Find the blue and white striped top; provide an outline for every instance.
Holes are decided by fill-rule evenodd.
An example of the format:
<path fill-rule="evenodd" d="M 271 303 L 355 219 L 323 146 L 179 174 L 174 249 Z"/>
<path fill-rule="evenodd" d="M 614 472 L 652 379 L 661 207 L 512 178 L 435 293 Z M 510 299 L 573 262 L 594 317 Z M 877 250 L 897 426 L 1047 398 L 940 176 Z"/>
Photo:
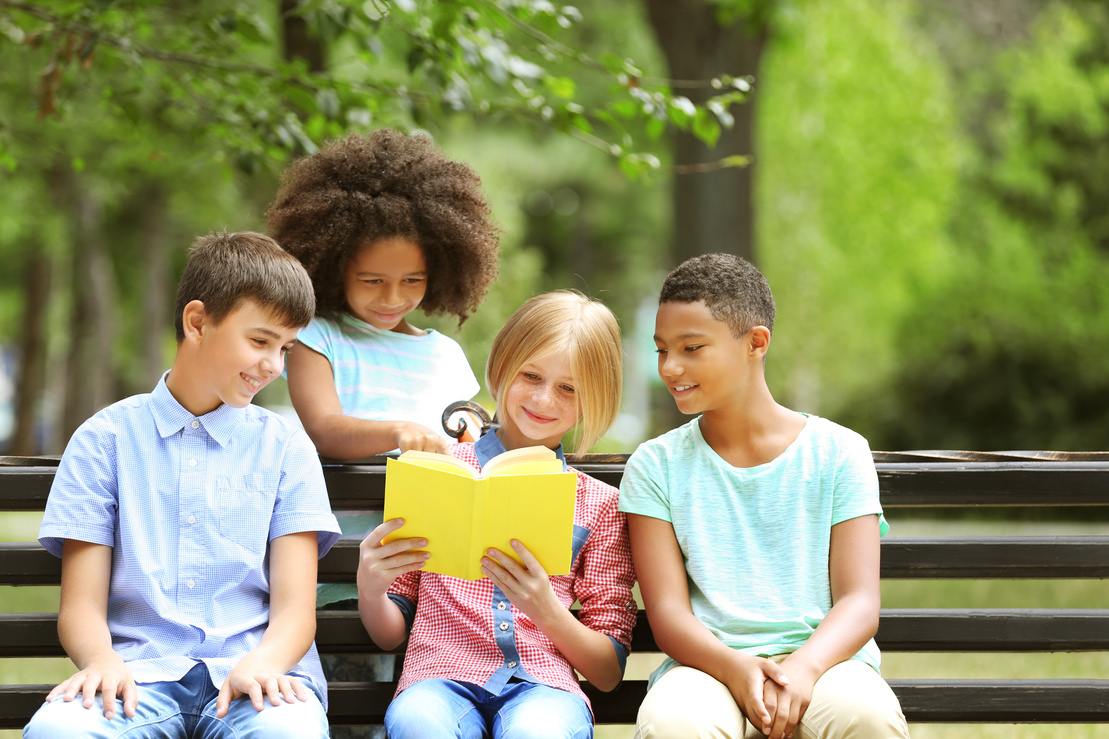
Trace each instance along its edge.
<path fill-rule="evenodd" d="M 422 337 L 381 330 L 346 313 L 317 318 L 298 334 L 298 341 L 326 357 L 331 364 L 339 400 L 344 414 L 368 420 L 413 422 L 434 430 L 452 442 L 442 428 L 441 415 L 445 407 L 453 402 L 472 398 L 480 387 L 461 347 L 449 337 L 430 329 Z"/>

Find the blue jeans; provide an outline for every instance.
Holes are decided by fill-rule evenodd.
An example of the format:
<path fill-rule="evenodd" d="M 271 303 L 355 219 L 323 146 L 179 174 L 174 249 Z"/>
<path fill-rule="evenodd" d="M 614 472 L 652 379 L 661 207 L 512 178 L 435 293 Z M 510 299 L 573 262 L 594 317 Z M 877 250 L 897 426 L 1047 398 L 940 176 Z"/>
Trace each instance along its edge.
<path fill-rule="evenodd" d="M 117 700 L 116 718 L 109 720 L 104 717 L 102 696 L 98 693 L 91 708 L 84 708 L 79 694 L 71 703 L 58 698 L 40 708 L 23 731 L 23 739 L 55 739 L 59 737 L 85 737 L 89 739 L 210 739 L 224 738 L 245 739 L 294 739 L 317 737 L 321 739 L 328 737 L 328 721 L 317 693 L 305 702 L 283 703 L 275 706 L 265 697 L 263 711 L 257 711 L 247 697 L 233 702 L 227 715 L 222 720 L 215 717 L 218 691 L 212 684 L 207 668 L 201 662 L 178 681 L 138 684 L 138 704 L 134 718 L 124 717 L 122 700 Z"/>
<path fill-rule="evenodd" d="M 410 686 L 392 701 L 385 716 L 385 726 L 390 739 L 440 739 L 452 737 L 463 739 L 590 739 L 594 736 L 592 718 L 585 701 L 579 696 L 547 685 L 522 682 L 510 682 L 498 696 L 479 686 L 454 680 L 427 679 Z"/>

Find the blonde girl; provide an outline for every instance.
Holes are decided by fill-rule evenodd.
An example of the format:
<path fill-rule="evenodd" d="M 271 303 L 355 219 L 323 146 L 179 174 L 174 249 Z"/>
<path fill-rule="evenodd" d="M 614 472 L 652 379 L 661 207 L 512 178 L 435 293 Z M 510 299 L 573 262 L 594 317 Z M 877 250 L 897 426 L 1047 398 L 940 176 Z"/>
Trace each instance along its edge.
<path fill-rule="evenodd" d="M 393 649 L 407 637 L 409 641 L 398 691 L 385 717 L 391 739 L 414 737 L 592 737 L 592 715 L 575 670 L 600 690 L 613 690 L 621 680 L 637 611 L 631 592 L 634 578 L 624 517 L 616 511 L 617 490 L 579 471 L 570 575 L 548 576 L 528 550 L 515 539 L 511 545 L 524 564 L 493 548 L 480 561 L 486 578 L 474 582 L 420 571 L 429 555 L 420 549 L 429 543 L 423 539 L 404 539 L 381 545 L 381 540 L 404 523 L 393 519 L 376 528 L 362 544 L 358 578 L 360 616 L 372 639 L 382 648 Z M 562 439 L 571 428 L 579 427 L 577 452 L 585 451 L 611 426 L 620 405 L 622 364 L 619 327 L 608 308 L 575 292 L 560 291 L 533 297 L 512 316 L 494 339 L 486 369 L 486 383 L 497 404 L 497 428 L 476 442 L 455 445 L 451 453 L 479 469 L 496 454 L 524 446 L 545 445 L 563 459 Z M 581 604 L 577 617 L 569 609 L 576 600 Z"/>

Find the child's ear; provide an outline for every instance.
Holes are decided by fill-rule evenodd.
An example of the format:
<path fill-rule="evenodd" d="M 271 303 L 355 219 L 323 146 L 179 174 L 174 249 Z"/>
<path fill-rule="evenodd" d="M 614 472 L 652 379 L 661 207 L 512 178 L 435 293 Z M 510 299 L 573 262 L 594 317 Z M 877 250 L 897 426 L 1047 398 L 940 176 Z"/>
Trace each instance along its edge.
<path fill-rule="evenodd" d="M 765 357 L 771 340 L 771 335 L 769 329 L 761 325 L 753 327 L 750 333 L 751 349 L 752 355 L 756 358 L 761 358 Z"/>
<path fill-rule="evenodd" d="M 203 331 L 207 320 L 207 316 L 203 302 L 199 300 L 192 300 L 183 308 L 183 325 L 185 337 L 184 341 L 197 340 L 202 337 Z"/>

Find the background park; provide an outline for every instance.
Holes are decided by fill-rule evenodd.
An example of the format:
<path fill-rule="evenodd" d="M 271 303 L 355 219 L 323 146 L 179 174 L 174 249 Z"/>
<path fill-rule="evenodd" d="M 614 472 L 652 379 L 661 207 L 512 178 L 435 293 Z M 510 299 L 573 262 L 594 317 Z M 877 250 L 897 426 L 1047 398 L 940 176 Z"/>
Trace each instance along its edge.
<path fill-rule="evenodd" d="M 204 0 L 171 3 L 146 0 L 0 0 L 0 431 L 0 454 L 59 454 L 78 423 L 115 399 L 151 389 L 173 356 L 172 295 L 189 242 L 211 229 L 261 230 L 283 166 L 334 136 L 386 126 L 428 132 L 449 155 L 466 161 L 481 175 L 502 230 L 501 276 L 480 310 L 461 327 L 437 317 L 414 321 L 458 336 L 480 378 L 489 343 L 505 316 L 536 292 L 570 286 L 610 304 L 622 322 L 626 361 L 625 413 L 595 451 L 624 451 L 679 422 L 654 374 L 653 307 L 663 275 L 686 256 L 711 251 L 738 252 L 759 264 L 774 288 L 779 314 L 767 369 L 770 387 L 784 404 L 831 418 L 864 433 L 874 449 L 1109 450 L 1109 12 L 1096 0 L 587 0 L 570 5 L 543 0 Z M 883 606 L 1015 607 L 1031 598 L 1043 608 L 1105 608 L 1104 583 L 1093 581 L 883 581 Z M 1032 655 L 887 654 L 884 675 L 1107 677 L 1104 653 Z M 1106 514 L 1083 521 L 890 517 L 897 534 L 967 527 L 1004 533 L 1109 533 Z M 1105 737 L 1105 726 L 914 726 L 913 737 Z M 69 674 L 65 660 L 0 660 L 3 682 L 47 682 Z M 56 611 L 57 588 L 2 588 L 6 610 Z M 34 540 L 39 514 L 0 515 L 0 540 Z M 281 410 L 289 404 L 280 382 L 258 400 Z M 624 728 L 604 728 L 598 736 L 631 736 Z"/>

